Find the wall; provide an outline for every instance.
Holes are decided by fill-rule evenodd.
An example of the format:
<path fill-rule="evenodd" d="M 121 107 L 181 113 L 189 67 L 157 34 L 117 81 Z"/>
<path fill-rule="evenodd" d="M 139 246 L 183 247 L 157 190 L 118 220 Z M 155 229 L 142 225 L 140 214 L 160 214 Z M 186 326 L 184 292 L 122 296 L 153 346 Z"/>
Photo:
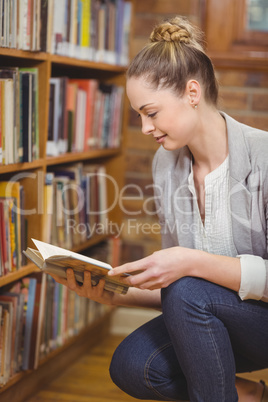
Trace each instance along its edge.
<path fill-rule="evenodd" d="M 225 111 L 240 122 L 264 130 L 268 131 L 268 72 L 255 70 L 246 70 L 241 68 L 236 70 L 222 69 L 217 69 L 217 75 L 220 86 L 220 98 L 219 105 L 220 109 Z"/>

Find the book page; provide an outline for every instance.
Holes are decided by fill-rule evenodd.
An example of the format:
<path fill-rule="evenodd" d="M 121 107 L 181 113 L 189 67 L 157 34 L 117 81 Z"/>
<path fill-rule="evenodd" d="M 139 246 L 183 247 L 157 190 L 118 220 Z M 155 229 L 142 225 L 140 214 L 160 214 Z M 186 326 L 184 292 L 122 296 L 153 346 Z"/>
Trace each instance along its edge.
<path fill-rule="evenodd" d="M 51 257 L 58 256 L 65 256 L 71 257 L 89 264 L 91 264 L 102 267 L 108 269 L 108 270 L 112 268 L 111 265 L 89 257 L 84 256 L 80 254 L 49 244 L 38 240 L 32 239 L 32 240 L 36 246 L 43 258 L 45 260 Z"/>

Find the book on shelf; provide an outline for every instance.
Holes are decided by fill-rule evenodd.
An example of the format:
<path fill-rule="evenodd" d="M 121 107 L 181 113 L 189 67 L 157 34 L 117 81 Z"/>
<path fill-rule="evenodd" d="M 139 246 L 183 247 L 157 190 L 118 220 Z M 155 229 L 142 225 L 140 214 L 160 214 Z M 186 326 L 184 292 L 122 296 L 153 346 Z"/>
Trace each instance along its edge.
<path fill-rule="evenodd" d="M 24 345 L 22 359 L 22 369 L 27 370 L 29 367 L 30 350 L 31 346 L 31 336 L 33 328 L 34 322 L 33 318 L 34 316 L 34 308 L 36 289 L 37 279 L 35 278 L 30 278 L 29 283 L 29 290 L 27 304 L 26 317 L 25 322 Z"/>
<path fill-rule="evenodd" d="M 119 278 L 111 278 L 106 274 L 113 268 L 110 264 L 64 249 L 38 240 L 32 239 L 37 249 L 35 249 L 28 247 L 24 252 L 29 259 L 45 273 L 58 275 L 63 278 L 66 278 L 66 272 L 68 268 L 72 268 L 74 272 L 76 280 L 80 283 L 83 283 L 84 273 L 86 271 L 91 271 L 91 276 L 92 284 L 96 285 L 102 277 L 105 281 L 104 287 L 106 290 L 122 294 L 126 294 L 129 286 L 122 283 Z"/>
<path fill-rule="evenodd" d="M 97 234 L 108 234 L 108 219 L 107 182 L 110 178 L 106 174 L 106 169 L 104 165 L 98 164 L 87 164 L 77 163 L 67 166 L 62 166 L 54 167 L 52 172 L 46 172 L 45 189 L 45 210 L 44 241 L 69 249 L 83 243 Z"/>
<path fill-rule="evenodd" d="M 38 104 L 38 68 L 33 68 L 4 67 L 0 69 L 0 163 L 6 165 L 19 162 L 29 162 L 39 158 L 39 127 Z"/>
<path fill-rule="evenodd" d="M 21 212 L 22 202 L 24 205 L 24 191 L 19 182 L 7 181 L 2 181 L 0 184 L 0 237 L 1 251 L 0 262 L 0 276 L 19 269 L 21 266 L 22 259 L 21 246 L 22 240 L 25 241 L 24 235 L 25 225 L 25 216 Z"/>
<path fill-rule="evenodd" d="M 112 64 L 128 65 L 128 41 L 130 29 L 130 17 L 132 5 L 131 1 L 121 0 L 8 0 L 0 0 L 1 15 L 0 22 L 0 46 L 20 49 L 28 51 L 40 51 L 87 60 Z"/>
<path fill-rule="evenodd" d="M 1 309 L 2 313 L 1 318 L 1 333 L 2 337 L 1 348 L 1 356 L 0 379 L 0 386 L 5 384 L 8 380 L 10 376 L 11 372 L 11 349 L 12 345 L 11 341 L 12 337 L 12 327 L 13 307 L 12 303 L 3 301 L 4 302 L 0 302 Z"/>
<path fill-rule="evenodd" d="M 86 298 L 82 298 L 66 287 L 55 282 L 53 278 L 40 272 L 36 272 L 15 282 L 9 290 L 1 293 L 0 298 L 0 387 L 4 386 L 14 375 L 22 370 L 34 369 L 38 367 L 40 360 L 56 348 L 63 345 L 69 338 L 77 334 L 107 310 L 107 306 L 102 305 Z"/>
<path fill-rule="evenodd" d="M 81 152 L 93 149 L 115 148 L 119 147 L 121 138 L 122 108 L 123 102 L 124 88 L 121 86 L 100 83 L 94 79 L 69 79 L 66 77 L 52 77 L 50 82 L 49 119 L 47 149 L 47 156 L 55 156 L 67 152 Z"/>

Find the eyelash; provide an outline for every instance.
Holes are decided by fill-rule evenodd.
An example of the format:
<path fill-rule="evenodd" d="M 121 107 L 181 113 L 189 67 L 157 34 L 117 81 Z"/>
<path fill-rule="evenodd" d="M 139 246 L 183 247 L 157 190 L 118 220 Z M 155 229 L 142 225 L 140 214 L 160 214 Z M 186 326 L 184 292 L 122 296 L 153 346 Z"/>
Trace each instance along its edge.
<path fill-rule="evenodd" d="M 147 117 L 152 118 L 156 116 L 157 112 L 153 112 L 155 113 L 149 114 L 148 113 Z M 139 114 L 137 114 L 137 117 L 139 118 L 142 116 Z"/>

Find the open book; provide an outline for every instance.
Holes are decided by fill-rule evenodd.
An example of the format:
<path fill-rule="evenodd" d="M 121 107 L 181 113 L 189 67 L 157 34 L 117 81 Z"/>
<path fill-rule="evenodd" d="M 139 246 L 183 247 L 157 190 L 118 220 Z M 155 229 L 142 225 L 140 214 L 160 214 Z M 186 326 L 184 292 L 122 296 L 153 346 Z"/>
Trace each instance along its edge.
<path fill-rule="evenodd" d="M 105 284 L 104 288 L 109 291 L 123 294 L 127 294 L 128 286 L 120 282 L 119 278 L 114 277 L 110 278 L 107 274 L 110 269 L 112 269 L 111 265 L 89 257 L 37 240 L 32 239 L 38 250 L 27 247 L 27 250 L 22 252 L 36 265 L 44 272 L 54 274 L 66 279 L 66 271 L 68 268 L 72 268 L 74 272 L 76 280 L 81 283 L 83 283 L 84 275 L 83 271 L 87 270 L 91 272 L 92 285 L 96 285 L 101 278 L 105 278 Z"/>

